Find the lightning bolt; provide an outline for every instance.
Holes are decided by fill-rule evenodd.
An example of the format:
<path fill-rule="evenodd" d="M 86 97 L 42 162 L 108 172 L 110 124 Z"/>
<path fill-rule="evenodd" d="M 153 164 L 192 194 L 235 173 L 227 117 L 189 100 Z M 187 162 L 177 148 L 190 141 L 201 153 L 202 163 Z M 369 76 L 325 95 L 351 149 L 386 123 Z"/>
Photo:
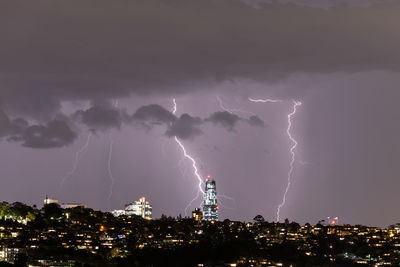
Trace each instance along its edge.
<path fill-rule="evenodd" d="M 184 158 L 185 158 L 191 161 L 193 170 L 194 170 L 194 174 L 198 181 L 198 191 L 196 197 L 190 201 L 190 203 L 186 206 L 185 211 L 185 216 L 187 215 L 187 211 L 194 201 L 198 199 L 200 195 L 200 191 L 203 195 L 205 193 L 202 187 L 203 182 L 200 175 L 198 171 L 197 164 L 194 158 L 188 154 L 187 153 L 186 149 L 182 143 L 175 135 L 174 139 L 181 149 L 183 153 Z"/>
<path fill-rule="evenodd" d="M 186 217 L 188 213 L 188 209 L 190 208 L 194 201 L 196 201 L 200 196 L 200 190 L 198 190 L 196 195 L 188 204 L 185 208 L 185 217 Z M 204 195 L 204 192 L 203 193 Z"/>
<path fill-rule="evenodd" d="M 237 109 L 227 108 L 221 98 L 217 95 L 216 98 L 218 102 L 221 109 L 231 114 L 236 114 L 237 116 L 237 113 L 242 113 L 246 114 L 255 115 L 255 113 L 248 111 L 240 109 Z"/>
<path fill-rule="evenodd" d="M 218 102 L 221 109 L 231 114 L 233 114 L 233 111 L 225 107 L 223 102 L 219 96 L 216 96 L 216 98 Z"/>
<path fill-rule="evenodd" d="M 220 194 L 217 195 L 218 201 L 220 206 L 227 209 L 233 210 L 235 208 L 225 206 L 223 205 L 221 199 L 226 199 L 232 201 L 232 202 L 236 207 L 236 202 L 234 198 L 224 195 Z"/>
<path fill-rule="evenodd" d="M 175 97 L 173 100 L 173 108 L 172 113 L 175 115 L 177 111 L 177 103 Z"/>
<path fill-rule="evenodd" d="M 221 98 L 217 95 L 216 97 L 218 102 L 221 109 L 230 113 L 231 114 L 236 114 L 237 112 L 248 113 L 246 114 L 256 115 L 252 112 L 246 111 L 239 109 L 235 109 L 227 108 L 224 104 Z M 223 198 L 227 199 L 231 201 L 236 205 L 236 202 L 234 198 L 224 195 L 219 194 L 218 196 L 217 194 L 217 198 Z M 224 206 L 220 201 L 221 206 L 228 209 L 234 209 Z"/>
<path fill-rule="evenodd" d="M 282 100 L 276 99 L 254 99 L 249 97 L 248 99 L 252 102 L 270 103 L 276 103 L 283 102 Z"/>
<path fill-rule="evenodd" d="M 185 210 L 185 216 L 187 215 L 187 211 L 192 204 L 196 200 L 200 197 L 200 191 L 204 196 L 204 191 L 202 187 L 203 183 L 203 181 L 199 173 L 196 160 L 190 155 L 188 154 L 186 149 L 182 142 L 179 140 L 177 136 L 174 136 L 174 140 L 178 145 L 183 153 L 183 157 L 189 160 L 192 164 L 193 171 L 194 175 L 198 181 L 198 191 L 196 197 L 192 199 L 186 207 Z M 177 111 L 177 106 L 176 99 L 173 99 L 173 108 L 172 113 L 175 115 Z"/>
<path fill-rule="evenodd" d="M 289 138 L 293 145 L 290 149 L 291 157 L 290 166 L 288 174 L 288 177 L 287 182 L 288 180 L 287 186 L 285 190 L 281 204 L 278 206 L 277 213 L 277 220 L 279 223 L 280 217 L 280 213 L 281 209 L 286 203 L 286 197 L 291 185 L 292 176 L 294 169 L 295 158 L 296 158 L 295 150 L 298 144 L 298 143 L 293 137 L 291 133 L 292 123 L 292 117 L 296 114 L 297 108 L 297 107 L 301 106 L 302 103 L 298 101 L 293 101 L 293 111 L 287 116 L 288 120 L 287 134 Z"/>
<path fill-rule="evenodd" d="M 108 196 L 107 201 L 108 199 L 108 204 L 109 204 L 113 194 L 113 190 L 115 182 L 115 179 L 113 175 L 111 163 L 112 163 L 112 159 L 113 149 L 114 140 L 112 132 L 110 130 L 109 137 L 109 149 L 107 167 L 108 171 L 108 175 L 111 182 Z M 115 108 L 119 107 L 118 106 L 118 100 L 115 100 L 114 105 Z"/>
<path fill-rule="evenodd" d="M 293 101 L 293 107 L 292 112 L 287 115 L 288 126 L 286 132 L 287 135 L 289 139 L 292 143 L 292 145 L 290 149 L 291 159 L 289 166 L 289 169 L 287 177 L 287 184 L 282 200 L 282 202 L 278 205 L 276 217 L 278 222 L 280 221 L 280 213 L 282 208 L 286 203 L 286 198 L 291 185 L 293 173 L 294 171 L 294 164 L 296 159 L 296 155 L 295 151 L 298 145 L 298 143 L 291 133 L 292 125 L 292 119 L 295 114 L 296 114 L 297 110 L 298 107 L 302 105 L 303 104 L 299 101 Z M 248 98 L 251 102 L 266 103 L 275 103 L 282 102 L 282 100 L 274 99 L 258 99 Z"/>
<path fill-rule="evenodd" d="M 63 178 L 60 184 L 59 191 L 64 185 L 64 184 L 68 178 L 72 177 L 76 171 L 82 155 L 87 149 L 89 145 L 92 136 L 92 132 L 89 132 L 86 141 L 82 147 L 76 152 L 74 158 L 74 162 L 71 170 L 68 172 L 66 174 Z"/>

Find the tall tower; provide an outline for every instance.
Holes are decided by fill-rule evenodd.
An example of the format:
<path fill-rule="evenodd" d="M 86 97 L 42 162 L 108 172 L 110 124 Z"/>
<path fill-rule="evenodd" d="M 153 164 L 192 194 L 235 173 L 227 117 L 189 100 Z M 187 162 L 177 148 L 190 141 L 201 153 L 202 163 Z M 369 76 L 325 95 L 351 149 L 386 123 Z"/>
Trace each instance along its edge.
<path fill-rule="evenodd" d="M 208 174 L 205 186 L 204 200 L 203 205 L 203 219 L 207 221 L 218 221 L 218 210 L 219 208 L 217 204 L 217 200 L 216 183 L 213 179 L 212 181 L 210 174 L 209 176 Z"/>

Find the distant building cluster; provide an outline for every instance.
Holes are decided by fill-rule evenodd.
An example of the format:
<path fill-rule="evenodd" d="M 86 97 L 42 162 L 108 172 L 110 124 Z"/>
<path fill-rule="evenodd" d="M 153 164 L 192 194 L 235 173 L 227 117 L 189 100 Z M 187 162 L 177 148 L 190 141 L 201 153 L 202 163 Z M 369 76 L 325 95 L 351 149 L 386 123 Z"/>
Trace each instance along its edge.
<path fill-rule="evenodd" d="M 86 204 L 78 203 L 63 203 L 59 206 L 64 209 L 75 208 L 79 207 L 80 208 L 87 208 L 87 206 Z M 44 202 L 44 205 L 55 204 L 59 204 L 59 201 L 56 199 L 52 199 L 47 196 L 46 197 L 43 202 Z"/>
<path fill-rule="evenodd" d="M 112 211 L 112 214 L 117 217 L 122 215 L 131 216 L 136 215 L 148 220 L 152 220 L 152 207 L 143 195 L 139 200 L 125 205 L 125 209 L 123 210 L 116 210 Z"/>
<path fill-rule="evenodd" d="M 218 216 L 219 207 L 217 203 L 217 197 L 216 182 L 211 178 L 211 174 L 206 176 L 205 188 L 203 198 L 203 211 L 200 210 L 200 208 L 196 208 L 192 213 L 192 218 L 198 221 L 204 220 L 207 221 L 218 221 L 219 217 Z M 124 210 L 114 210 L 111 212 L 115 217 L 122 216 L 131 216 L 135 215 L 150 220 L 152 219 L 152 207 L 143 195 L 139 200 L 126 204 Z"/>
<path fill-rule="evenodd" d="M 205 184 L 202 207 L 202 211 L 200 208 L 196 208 L 192 213 L 192 217 L 197 221 L 205 220 L 206 221 L 218 221 L 219 217 L 218 215 L 219 209 L 217 198 L 216 181 L 210 177 L 212 176 L 207 174 Z M 116 217 L 123 216 L 139 216 L 145 219 L 150 220 L 152 219 L 152 207 L 147 199 L 143 196 L 138 200 L 133 202 L 125 205 L 124 209 L 111 211 L 112 215 Z M 79 207 L 82 208 L 87 208 L 87 205 L 80 203 L 63 203 L 60 205 L 58 199 L 49 198 L 47 195 L 43 202 L 44 205 L 55 204 L 59 205 L 62 209 L 70 209 Z"/>

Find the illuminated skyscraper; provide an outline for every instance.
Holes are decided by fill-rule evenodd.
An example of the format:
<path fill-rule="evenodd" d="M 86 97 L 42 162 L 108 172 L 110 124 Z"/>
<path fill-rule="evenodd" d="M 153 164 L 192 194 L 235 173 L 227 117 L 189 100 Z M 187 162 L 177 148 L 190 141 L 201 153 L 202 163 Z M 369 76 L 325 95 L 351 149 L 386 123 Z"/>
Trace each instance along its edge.
<path fill-rule="evenodd" d="M 204 220 L 209 221 L 218 221 L 218 210 L 219 208 L 217 204 L 217 200 L 216 183 L 213 179 L 212 181 L 210 174 L 209 176 L 208 174 L 205 186 L 205 190 L 203 206 L 203 216 Z"/>

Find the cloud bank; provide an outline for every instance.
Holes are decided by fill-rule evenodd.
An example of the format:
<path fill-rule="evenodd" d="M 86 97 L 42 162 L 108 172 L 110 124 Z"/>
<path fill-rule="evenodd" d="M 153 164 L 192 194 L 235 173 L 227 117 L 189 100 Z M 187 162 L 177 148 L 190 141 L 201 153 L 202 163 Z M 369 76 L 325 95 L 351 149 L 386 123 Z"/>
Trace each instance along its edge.
<path fill-rule="evenodd" d="M 373 70 L 399 71 L 400 55 L 397 50 L 400 45 L 399 23 L 400 3 L 395 1 L 384 2 L 368 1 L 369 5 L 335 5 L 331 8 L 315 8 L 312 3 L 295 5 L 287 1 L 267 1 L 256 8 L 240 0 L 173 0 L 169 1 L 153 0 L 146 1 L 136 0 L 128 1 L 83 0 L 59 1 L 45 0 L 38 2 L 29 1 L 5 0 L 0 3 L 0 34 L 2 42 L 0 69 L 0 104 L 7 113 L 40 118 L 59 110 L 61 100 L 84 100 L 121 98 L 133 94 L 181 95 L 197 88 L 189 85 L 243 78 L 268 82 L 276 81 L 298 72 L 309 73 L 354 72 Z M 275 94 L 281 97 L 300 97 L 304 90 L 292 92 L 277 90 Z M 200 85 L 197 90 L 208 90 Z"/>
<path fill-rule="evenodd" d="M 99 103 L 135 95 L 175 96 L 200 91 L 211 91 L 209 84 L 217 84 L 225 81 L 246 80 L 269 84 L 278 83 L 295 74 L 326 74 L 338 72 L 350 73 L 377 70 L 398 72 L 400 65 L 400 35 L 398 29 L 400 22 L 400 3 L 396 1 L 368 1 L 367 5 L 354 0 L 350 5 L 335 1 L 324 1 L 322 6 L 306 0 L 297 5 L 292 1 L 190 0 L 108 1 L 104 0 L 34 1 L 5 0 L 0 3 L 0 35 L 2 42 L 0 52 L 0 118 L 0 136 L 13 135 L 11 139 L 32 147 L 62 146 L 75 139 L 67 122 L 54 121 L 54 114 L 60 113 L 63 101 L 88 101 L 92 103 Z M 119 128 L 122 121 L 130 119 L 147 127 L 160 123 L 168 125 L 167 135 L 180 134 L 182 138 L 190 138 L 201 133 L 198 120 L 189 115 L 177 118 L 156 106 L 144 107 L 131 117 L 111 107 L 95 104 L 90 109 L 80 111 L 76 115 L 80 122 L 92 129 L 103 131 L 109 128 Z M 307 89 L 288 90 L 278 86 L 266 86 L 265 94 L 273 94 L 281 99 L 302 97 Z M 240 119 L 222 112 L 211 116 L 207 121 L 232 130 Z M 36 122 L 28 127 L 11 123 L 9 117 Z M 248 118 L 249 125 L 264 125 L 256 118 Z M 18 133 L 10 133 L 12 127 L 19 128 Z M 44 142 L 41 138 L 49 138 L 50 142 Z"/>

